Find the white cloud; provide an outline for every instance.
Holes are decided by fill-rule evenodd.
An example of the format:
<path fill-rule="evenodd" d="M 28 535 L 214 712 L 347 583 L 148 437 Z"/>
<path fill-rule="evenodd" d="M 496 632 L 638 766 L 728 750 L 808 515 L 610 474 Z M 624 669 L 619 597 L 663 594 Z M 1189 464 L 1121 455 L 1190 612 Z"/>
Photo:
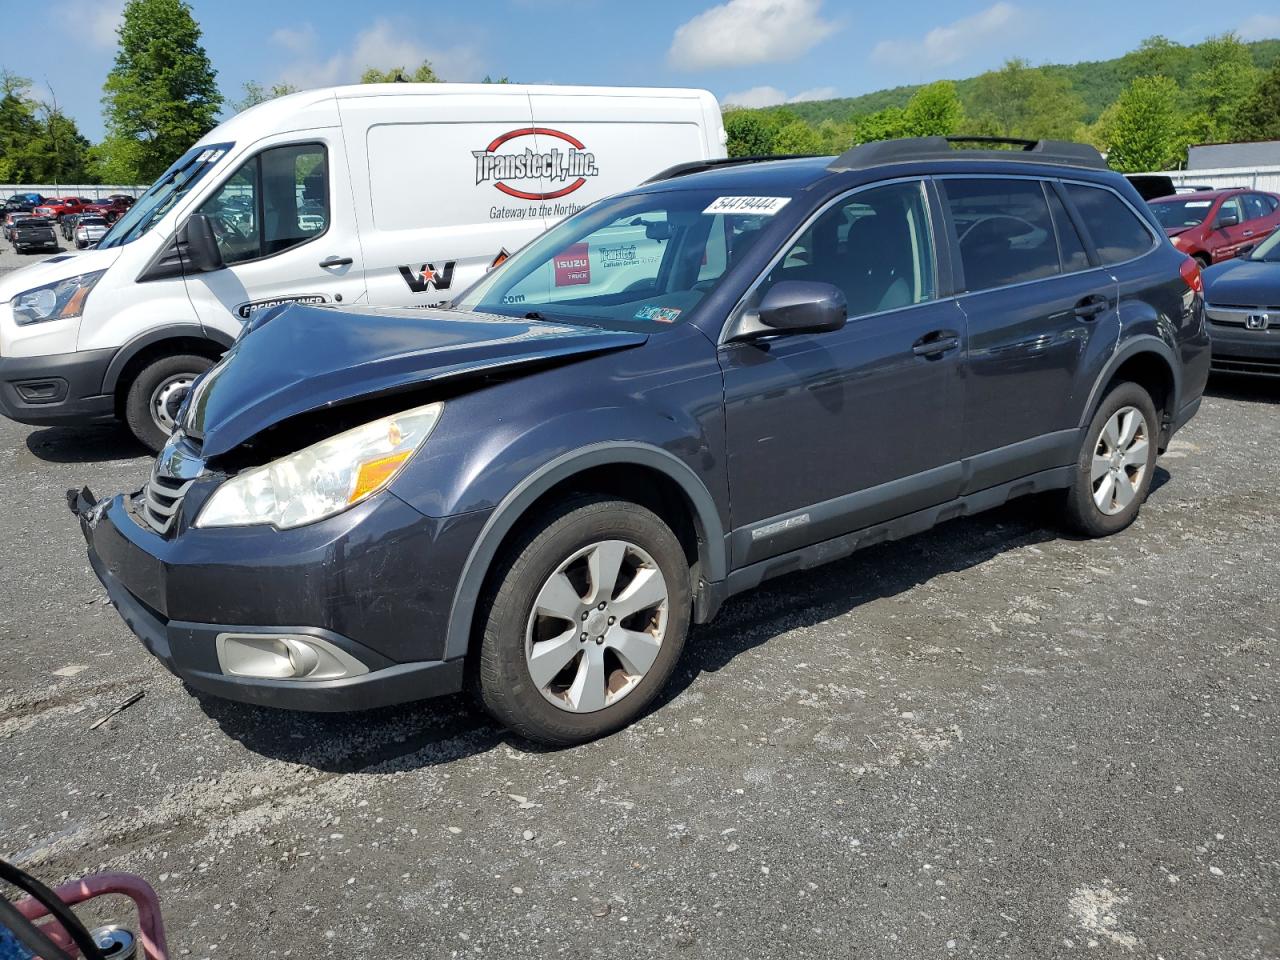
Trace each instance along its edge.
<path fill-rule="evenodd" d="M 117 30 L 122 21 L 122 13 L 125 0 L 64 0 L 51 10 L 55 22 L 61 25 L 68 36 L 78 39 L 93 47 L 103 49 L 114 48 L 117 43 Z"/>
<path fill-rule="evenodd" d="M 839 24 L 821 17 L 821 0 L 730 0 L 699 14 L 676 29 L 668 55 L 670 65 L 678 69 L 689 70 L 783 62 L 797 59 L 839 29 Z"/>
<path fill-rule="evenodd" d="M 1247 18 L 1241 24 L 1237 31 L 1243 40 L 1250 41 L 1280 37 L 1280 15 L 1257 14 Z"/>
<path fill-rule="evenodd" d="M 928 68 L 946 66 L 962 60 L 990 46 L 995 41 L 1006 41 L 1023 26 L 1024 15 L 1020 8 L 1002 0 L 976 14 L 933 29 L 918 40 L 882 40 L 872 49 L 871 60 L 883 66 L 902 68 Z"/>
<path fill-rule="evenodd" d="M 813 88 L 790 96 L 778 88 L 766 85 L 754 87 L 740 92 L 727 94 L 723 98 L 724 103 L 731 106 L 755 108 L 775 106 L 784 104 L 829 99 L 836 96 L 836 89 L 832 87 Z"/>
<path fill-rule="evenodd" d="M 356 36 L 354 41 L 339 52 L 326 57 L 319 51 L 316 34 L 309 24 L 296 30 L 282 29 L 272 34 L 273 41 L 294 53 L 297 59 L 281 70 L 278 80 L 304 89 L 358 82 L 362 72 L 369 67 L 385 69 L 399 65 L 413 71 L 423 60 L 429 60 L 439 76 L 451 81 L 475 80 L 483 75 L 480 59 L 472 48 L 464 46 L 437 48 L 421 42 L 413 31 L 406 29 L 404 25 L 380 18 Z"/>

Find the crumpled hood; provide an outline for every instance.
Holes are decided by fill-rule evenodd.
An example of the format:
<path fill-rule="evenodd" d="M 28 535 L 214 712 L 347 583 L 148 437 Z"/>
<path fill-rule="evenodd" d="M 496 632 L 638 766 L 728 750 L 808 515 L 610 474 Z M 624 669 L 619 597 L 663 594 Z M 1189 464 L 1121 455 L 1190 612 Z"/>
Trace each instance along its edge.
<path fill-rule="evenodd" d="M 1253 261 L 1236 259 L 1207 268 L 1204 272 L 1205 298 L 1207 303 L 1223 305 L 1256 306 L 1280 306 L 1280 262 Z"/>
<path fill-rule="evenodd" d="M 249 331 L 194 386 L 182 412 L 182 427 L 188 435 L 201 439 L 205 458 L 224 454 L 266 428 L 303 413 L 352 401 L 400 392 L 426 384 L 528 364 L 551 362 L 637 346 L 647 341 L 647 335 L 483 314 L 415 309 L 339 309 L 286 304 L 256 317 Z"/>
<path fill-rule="evenodd" d="M 92 249 L 81 252 L 65 252 L 27 265 L 0 276 L 0 303 L 8 302 L 17 294 L 34 288 L 89 272 L 106 269 L 118 258 L 121 252 L 119 248 L 110 248 L 104 250 Z"/>

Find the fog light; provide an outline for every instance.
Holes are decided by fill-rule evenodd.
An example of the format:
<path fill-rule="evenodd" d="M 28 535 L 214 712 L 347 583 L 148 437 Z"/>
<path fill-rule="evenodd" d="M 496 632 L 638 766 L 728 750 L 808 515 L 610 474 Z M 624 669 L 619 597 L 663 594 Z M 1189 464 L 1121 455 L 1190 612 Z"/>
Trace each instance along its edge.
<path fill-rule="evenodd" d="M 313 681 L 337 679 L 365 674 L 369 668 L 348 653 L 330 642 L 316 636 L 236 633 L 222 633 L 216 637 L 216 647 L 219 664 L 223 674 L 268 679 Z"/>

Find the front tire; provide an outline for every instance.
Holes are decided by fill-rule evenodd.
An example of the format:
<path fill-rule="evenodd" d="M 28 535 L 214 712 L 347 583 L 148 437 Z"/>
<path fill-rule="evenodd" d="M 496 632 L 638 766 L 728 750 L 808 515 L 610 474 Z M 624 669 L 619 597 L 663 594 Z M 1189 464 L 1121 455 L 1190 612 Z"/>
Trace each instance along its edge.
<path fill-rule="evenodd" d="M 1072 529 L 1087 537 L 1107 536 L 1123 530 L 1134 521 L 1149 492 L 1155 469 L 1159 437 L 1159 418 L 1150 394 L 1136 383 L 1126 382 L 1117 385 L 1104 397 L 1088 428 L 1076 466 L 1075 477 L 1066 497 L 1066 520 Z"/>
<path fill-rule="evenodd" d="M 125 402 L 126 422 L 137 439 L 153 452 L 157 452 L 163 447 L 172 431 L 177 410 L 194 380 L 214 363 L 208 357 L 187 354 L 162 357 L 152 362 L 141 370 L 130 385 Z"/>
<path fill-rule="evenodd" d="M 505 555 L 494 575 L 482 609 L 483 624 L 475 682 L 480 702 L 498 721 L 527 739 L 559 747 L 603 737 L 630 724 L 645 711 L 667 682 L 681 654 L 689 626 L 692 605 L 689 566 L 680 541 L 659 516 L 638 504 L 598 496 L 567 501 L 535 521 Z"/>

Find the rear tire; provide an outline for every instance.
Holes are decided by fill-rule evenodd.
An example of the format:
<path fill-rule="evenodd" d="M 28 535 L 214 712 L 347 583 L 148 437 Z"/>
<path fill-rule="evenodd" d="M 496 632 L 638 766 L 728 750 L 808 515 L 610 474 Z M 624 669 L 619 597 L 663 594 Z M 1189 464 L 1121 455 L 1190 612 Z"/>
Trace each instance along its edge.
<path fill-rule="evenodd" d="M 1150 395 L 1137 383 L 1123 382 L 1114 387 L 1103 399 L 1088 428 L 1076 466 L 1074 480 L 1066 495 L 1065 519 L 1071 529 L 1087 537 L 1103 537 L 1122 531 L 1134 521 L 1149 492 L 1157 460 L 1160 420 Z"/>
<path fill-rule="evenodd" d="M 158 358 L 142 369 L 130 385 L 125 401 L 125 416 L 127 424 L 137 439 L 153 452 L 157 452 L 164 446 L 172 429 L 173 418 L 192 381 L 210 367 L 214 362 L 207 357 L 193 354 L 181 354 Z"/>
<path fill-rule="evenodd" d="M 1212 260 L 1207 254 L 1197 253 L 1193 257 L 1197 262 L 1202 270 L 1206 269 L 1212 264 Z"/>
<path fill-rule="evenodd" d="M 527 739 L 559 747 L 586 742 L 619 730 L 640 717 L 668 681 L 681 654 L 689 626 L 692 604 L 689 567 L 681 542 L 659 516 L 638 504 L 601 497 L 581 497 L 558 505 L 535 521 L 506 553 L 493 574 L 481 611 L 482 634 L 474 683 L 480 702 L 498 721 Z"/>

